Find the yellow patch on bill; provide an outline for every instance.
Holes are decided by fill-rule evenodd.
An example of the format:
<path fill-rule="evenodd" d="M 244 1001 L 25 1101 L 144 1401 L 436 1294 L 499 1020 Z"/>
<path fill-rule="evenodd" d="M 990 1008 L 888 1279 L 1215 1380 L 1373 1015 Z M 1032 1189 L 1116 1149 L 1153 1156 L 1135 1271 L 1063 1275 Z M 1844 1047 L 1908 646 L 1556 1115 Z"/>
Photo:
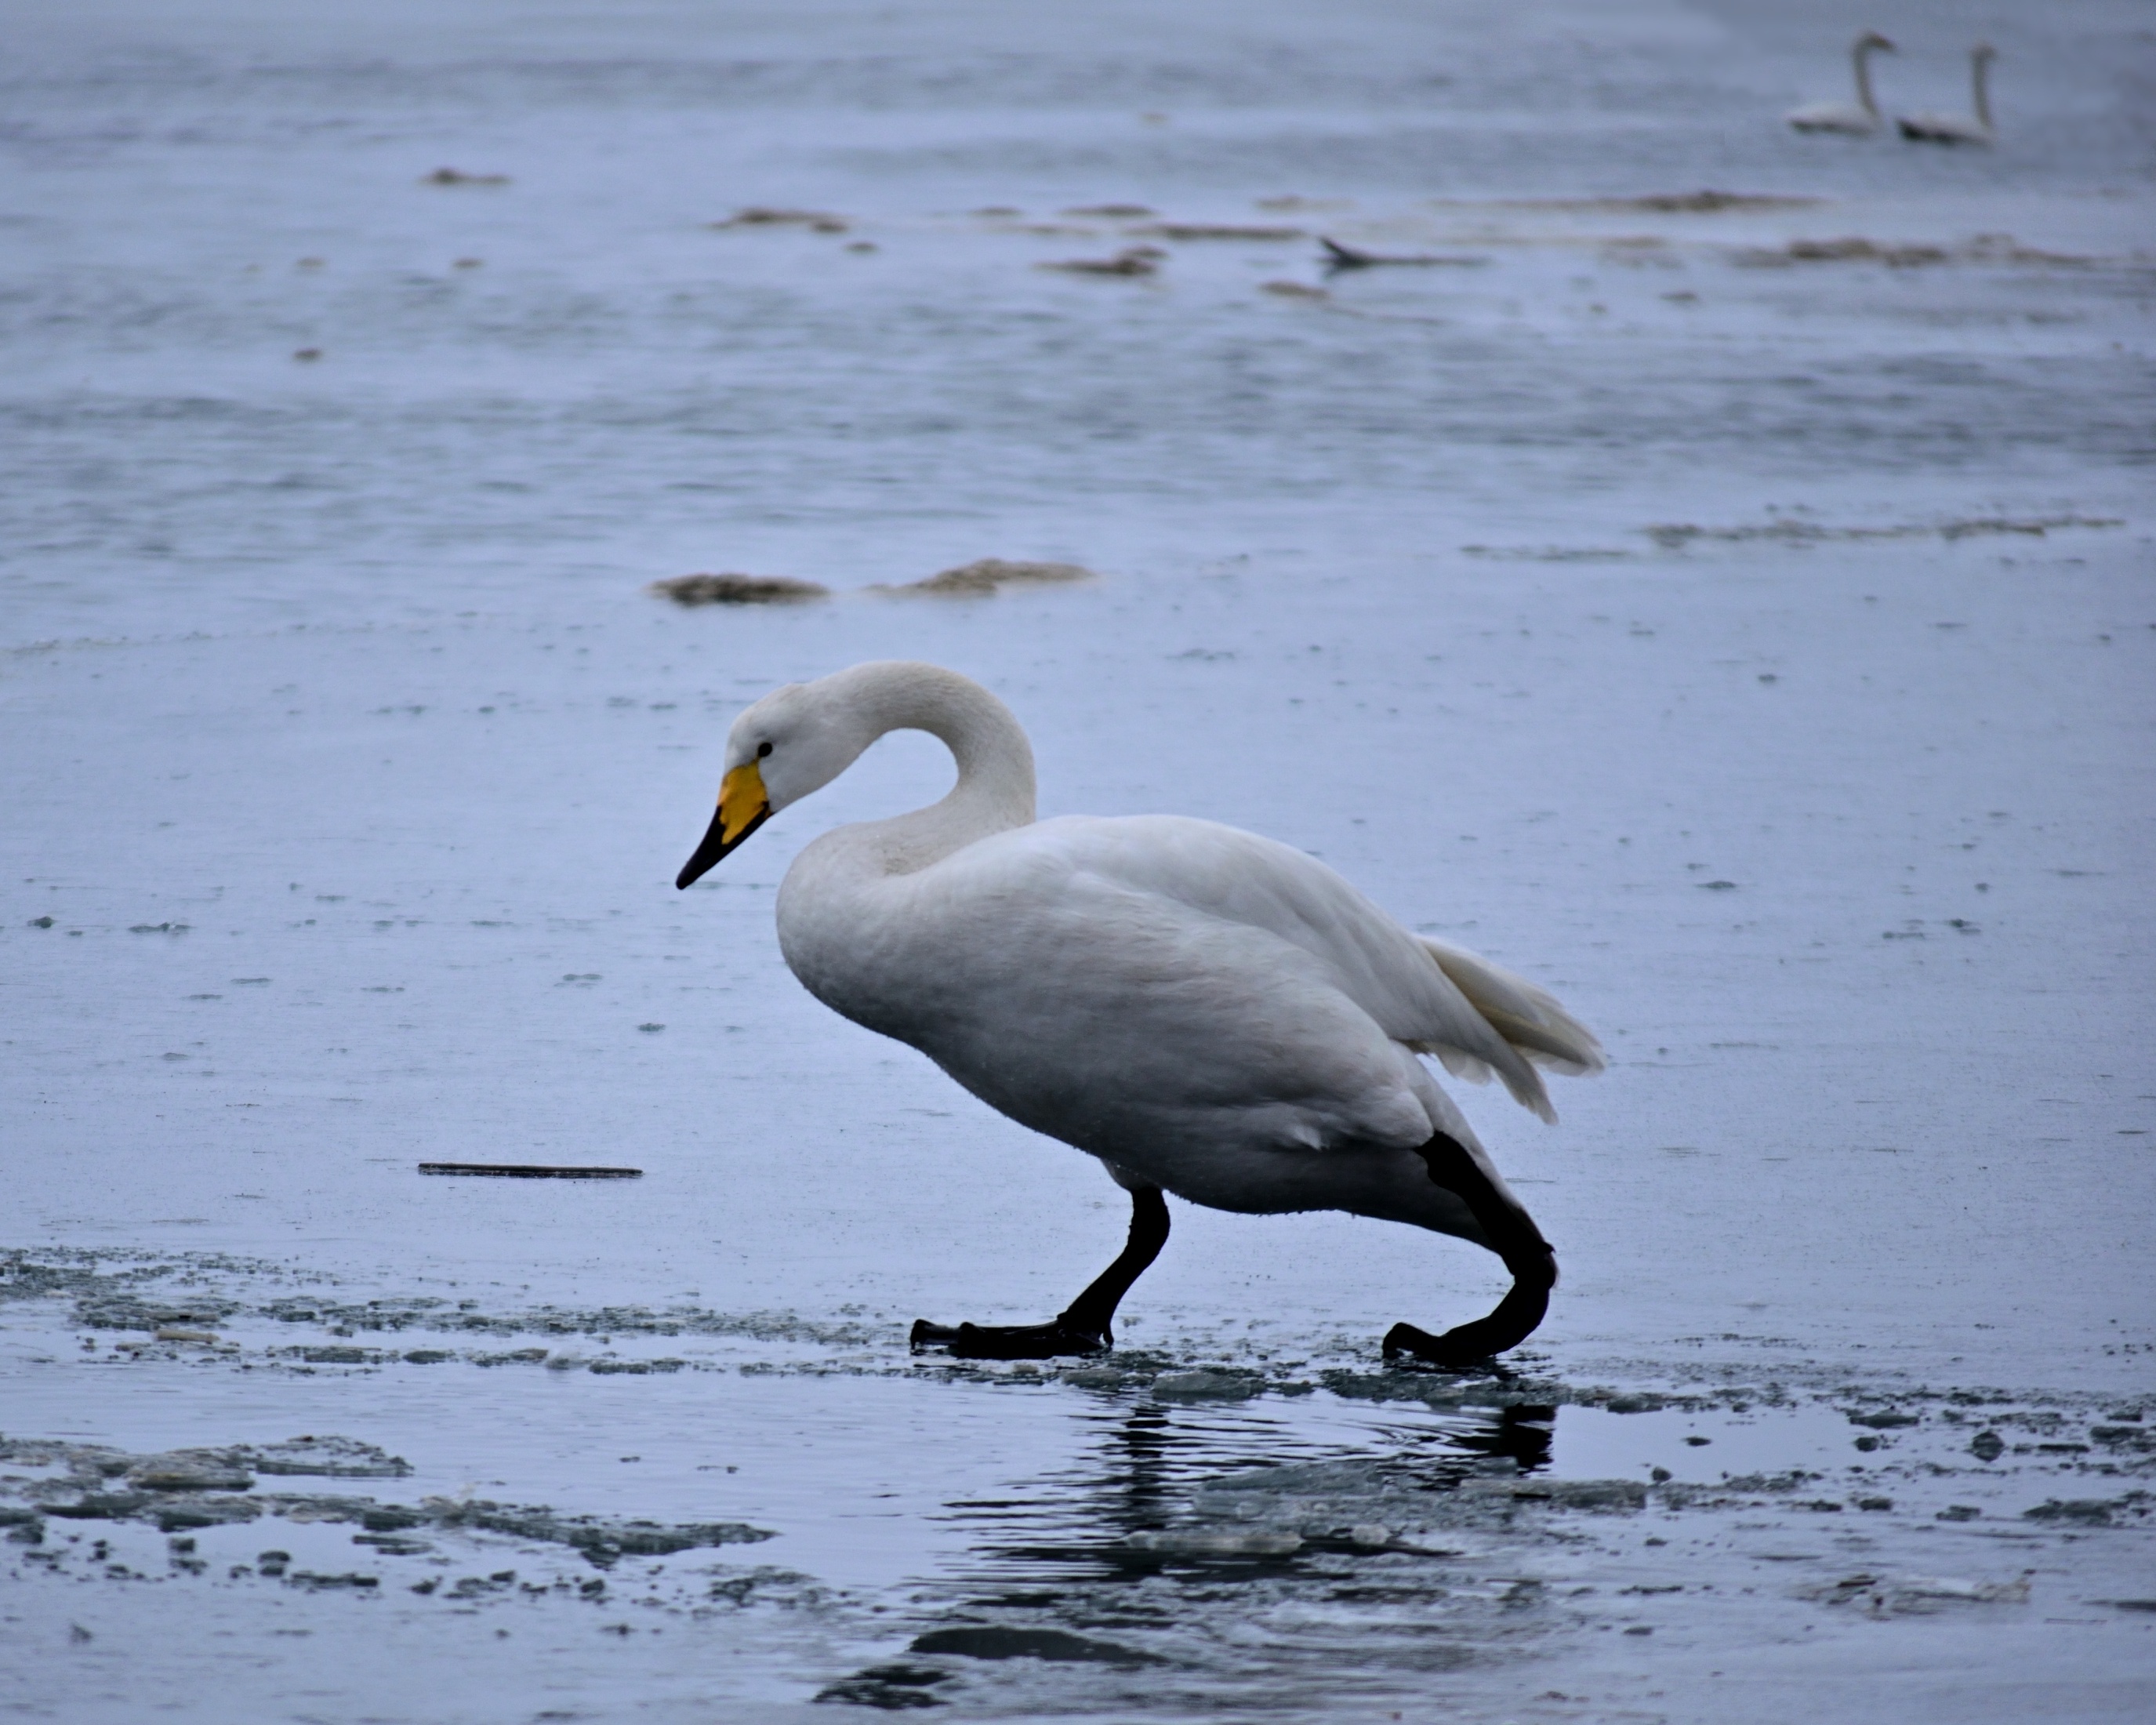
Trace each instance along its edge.
<path fill-rule="evenodd" d="M 768 812 L 768 800 L 757 762 L 751 760 L 729 770 L 723 780 L 718 809 L 721 820 L 721 841 L 729 845 L 737 841 L 759 817 Z"/>

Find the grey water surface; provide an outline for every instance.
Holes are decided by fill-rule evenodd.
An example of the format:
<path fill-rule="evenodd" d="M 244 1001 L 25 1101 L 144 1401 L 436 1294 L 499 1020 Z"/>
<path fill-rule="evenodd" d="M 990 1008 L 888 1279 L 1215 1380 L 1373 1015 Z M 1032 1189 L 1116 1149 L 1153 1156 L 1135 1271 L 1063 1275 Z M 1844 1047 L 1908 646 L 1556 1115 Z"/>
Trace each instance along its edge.
<path fill-rule="evenodd" d="M 0 65 L 0 1714 L 71 1722 L 831 1719 L 942 1707 L 952 1717 L 1475 1721 L 2143 1719 L 2156 1704 L 2150 864 L 2156 31 L 2142 6 L 1627 4 L 387 3 L 92 3 L 14 8 Z M 995 687 L 1034 737 L 1045 813 L 1187 812 L 1303 845 L 1401 917 L 1550 986 L 1604 1037 L 1612 1070 L 1556 1086 L 1557 1127 L 1472 1088 L 1460 1100 L 1560 1254 L 1550 1320 L 1498 1374 L 1389 1371 L 1378 1338 L 1486 1310 L 1502 1273 L 1460 1243 L 1338 1216 L 1238 1218 L 1183 1206 L 1105 1361 L 982 1367 L 908 1358 L 910 1322 L 1045 1318 L 1113 1255 L 1126 1209 L 1095 1165 L 992 1114 L 911 1053 L 832 1018 L 792 982 L 772 933 L 773 889 L 816 833 L 940 794 L 941 748 L 897 736 L 684 895 L 670 881 L 706 823 L 731 717 L 772 685 L 878 655 L 934 659 Z M 1795 136 L 1780 113 L 1845 91 L 1847 36 L 1868 23 L 1900 43 L 1876 70 L 1889 110 L 1965 106 L 1969 43 L 1998 44 L 1994 148 Z M 1081 564 L 1090 581 L 942 598 L 882 592 L 986 557 Z M 818 603 L 678 608 L 645 584 L 699 572 L 819 583 Z M 425 1161 L 626 1165 L 635 1181 L 429 1179 Z M 1433 263 L 1330 270 L 1322 243 Z"/>

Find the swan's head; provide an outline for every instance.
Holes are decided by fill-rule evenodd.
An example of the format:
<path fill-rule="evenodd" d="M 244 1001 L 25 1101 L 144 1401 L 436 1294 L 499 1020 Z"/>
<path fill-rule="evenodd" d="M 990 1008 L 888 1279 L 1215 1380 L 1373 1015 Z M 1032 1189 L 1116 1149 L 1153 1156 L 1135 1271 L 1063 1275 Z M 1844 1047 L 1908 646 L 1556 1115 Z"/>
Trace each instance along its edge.
<path fill-rule="evenodd" d="M 1982 62 L 1994 60 L 1999 57 L 1998 51 L 1989 42 L 1979 41 L 1971 49 L 1973 59 Z"/>
<path fill-rule="evenodd" d="M 1874 51 L 1893 53 L 1897 51 L 1894 43 L 1876 31 L 1866 31 L 1858 38 L 1854 46 L 1856 52 L 1860 54 Z"/>
<path fill-rule="evenodd" d="M 875 738 L 875 731 L 828 677 L 814 683 L 787 685 L 757 701 L 739 716 L 730 731 L 717 810 L 702 841 L 677 877 L 677 888 L 685 889 L 736 849 L 773 814 L 828 784 L 855 760 Z"/>

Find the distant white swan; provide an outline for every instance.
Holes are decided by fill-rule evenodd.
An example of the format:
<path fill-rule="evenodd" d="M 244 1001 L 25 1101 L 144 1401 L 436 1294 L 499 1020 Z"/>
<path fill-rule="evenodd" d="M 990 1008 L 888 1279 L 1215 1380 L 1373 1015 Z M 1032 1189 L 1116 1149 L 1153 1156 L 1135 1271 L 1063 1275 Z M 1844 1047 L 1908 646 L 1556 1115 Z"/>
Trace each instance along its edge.
<path fill-rule="evenodd" d="M 1995 141 L 1995 130 L 1988 98 L 1988 74 L 1990 63 L 1997 57 L 1997 51 L 1989 43 L 1979 42 L 1971 50 L 1974 115 L 1951 115 L 1928 111 L 1897 118 L 1898 129 L 1906 140 L 1952 145 L 1962 144 L 1989 145 Z"/>
<path fill-rule="evenodd" d="M 732 726 L 716 817 L 676 883 L 685 888 L 784 808 L 830 783 L 886 732 L 922 729 L 951 747 L 957 783 L 934 806 L 824 834 L 788 870 L 776 906 L 785 961 L 810 992 L 846 1018 L 918 1048 L 970 1091 L 1019 1122 L 1097 1157 L 1133 1199 L 1128 1243 L 1115 1263 L 1052 1322 L 1008 1327 L 916 1323 L 911 1343 L 972 1358 L 1041 1358 L 1107 1348 L 1116 1305 L 1168 1239 L 1167 1192 L 1218 1209 L 1255 1214 L 1331 1209 L 1429 1228 L 1489 1248 L 1508 1265 L 1515 1284 L 1491 1314 L 1438 1336 L 1399 1323 L 1385 1337 L 1384 1352 L 1462 1368 L 1518 1343 L 1540 1323 L 1557 1273 L 1551 1249 L 1418 1055 L 1433 1055 L 1460 1077 L 1499 1076 L 1523 1106 L 1553 1119 L 1537 1065 L 1577 1075 L 1604 1065 L 1597 1040 L 1543 990 L 1468 952 L 1411 934 L 1322 863 L 1289 846 L 1205 820 L 1161 816 L 1035 819 L 1033 752 L 1014 716 L 989 691 L 936 665 L 895 661 L 864 664 L 762 698 Z"/>
<path fill-rule="evenodd" d="M 1788 124 L 1801 132 L 1866 136 L 1877 130 L 1882 121 L 1871 85 L 1868 60 L 1872 52 L 1896 52 L 1894 43 L 1875 31 L 1866 31 L 1856 39 L 1851 51 L 1857 101 L 1816 103 L 1794 109 L 1784 116 Z"/>

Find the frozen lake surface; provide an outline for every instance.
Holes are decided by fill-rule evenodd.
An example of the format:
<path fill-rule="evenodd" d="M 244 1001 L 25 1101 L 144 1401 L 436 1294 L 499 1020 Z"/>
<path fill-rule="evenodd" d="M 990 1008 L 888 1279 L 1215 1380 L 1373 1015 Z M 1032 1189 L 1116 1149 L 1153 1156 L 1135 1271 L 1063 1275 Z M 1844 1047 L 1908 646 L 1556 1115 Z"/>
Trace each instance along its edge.
<path fill-rule="evenodd" d="M 2156 1308 L 2151 1289 L 2152 383 L 2155 42 L 2144 8 L 1887 7 L 1888 108 L 1963 106 L 1969 38 L 1997 43 L 1995 150 L 1794 136 L 1779 114 L 1842 90 L 1848 17 L 1819 5 L 873 7 L 88 4 L 18 8 L 0 82 L 0 1715 L 74 1722 L 843 1720 L 849 1707 L 1001 1719 L 2142 1720 L 2156 1709 Z M 1603 1034 L 1612 1070 L 1557 1089 L 1554 1129 L 1487 1091 L 1455 1091 L 1560 1253 L 1550 1320 L 1497 1377 L 1387 1372 L 1377 1342 L 1395 1319 L 1440 1327 L 1487 1309 L 1502 1273 L 1460 1243 L 1337 1215 L 1241 1219 L 1176 1204 L 1170 1248 L 1126 1303 L 1110 1361 L 1034 1368 L 909 1359 L 910 1322 L 1046 1318 L 1113 1255 L 1127 1209 L 1095 1165 L 990 1113 L 918 1057 L 824 1012 L 778 958 L 772 891 L 810 837 L 941 793 L 941 748 L 900 736 L 683 895 L 670 882 L 706 822 L 732 716 L 774 685 L 881 655 L 936 660 L 993 686 L 1031 731 L 1046 814 L 1172 811 L 1227 820 L 1318 853 L 1406 922 L 1523 970 Z M 1094 582 L 963 599 L 875 593 L 985 556 L 1080 562 Z M 822 603 L 680 609 L 644 584 L 700 571 L 820 582 Z M 421 1178 L 423 1160 L 628 1164 L 642 1179 L 597 1183 Z M 1327 273 L 1319 242 L 1445 263 Z M 1135 274 L 1043 270 L 1147 248 Z"/>

